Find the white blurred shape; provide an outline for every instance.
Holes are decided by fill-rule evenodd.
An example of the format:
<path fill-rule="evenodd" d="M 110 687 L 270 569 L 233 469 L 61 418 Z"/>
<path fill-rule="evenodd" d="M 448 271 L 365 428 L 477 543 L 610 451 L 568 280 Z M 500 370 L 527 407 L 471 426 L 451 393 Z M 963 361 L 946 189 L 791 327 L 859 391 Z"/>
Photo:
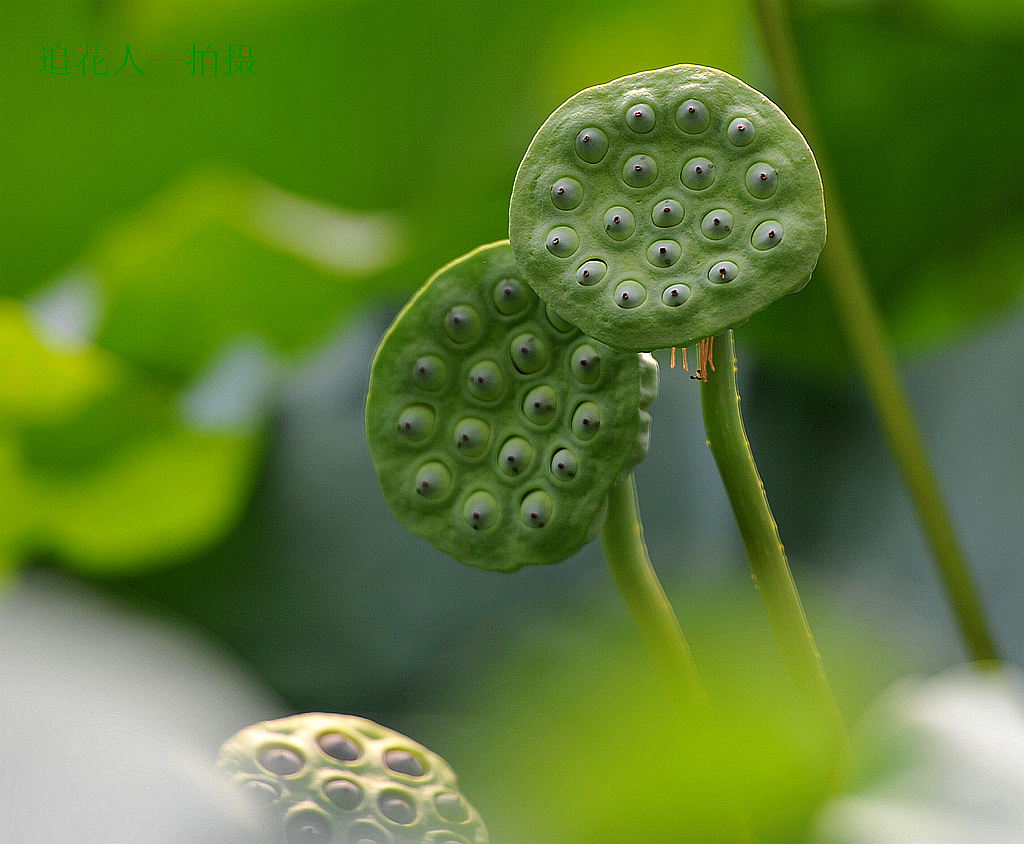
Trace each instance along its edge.
<path fill-rule="evenodd" d="M 181 397 L 184 420 L 194 427 L 203 430 L 250 428 L 262 422 L 277 389 L 282 369 L 280 361 L 263 341 L 254 338 L 231 343 Z"/>
<path fill-rule="evenodd" d="M 37 294 L 27 303 L 38 331 L 56 348 L 67 349 L 81 348 L 92 341 L 100 316 L 102 304 L 99 289 L 95 279 L 86 270 L 73 270 Z"/>

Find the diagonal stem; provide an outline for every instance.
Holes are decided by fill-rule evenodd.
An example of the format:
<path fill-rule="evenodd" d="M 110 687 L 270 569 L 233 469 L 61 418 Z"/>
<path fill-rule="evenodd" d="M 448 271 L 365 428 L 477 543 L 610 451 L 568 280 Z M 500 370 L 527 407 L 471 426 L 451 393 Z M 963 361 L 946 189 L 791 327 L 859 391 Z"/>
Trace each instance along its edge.
<path fill-rule="evenodd" d="M 794 49 L 785 0 L 753 0 L 767 52 L 784 104 L 814 149 L 826 189 L 829 224 L 829 236 L 821 260 L 840 323 L 867 387 L 887 440 L 909 492 L 937 568 L 969 652 L 975 660 L 997 660 L 997 650 L 978 591 L 923 444 L 923 440 L 901 382 L 890 343 L 869 290 L 866 274 L 856 253 L 843 208 L 836 195 L 830 167 L 809 104 Z"/>

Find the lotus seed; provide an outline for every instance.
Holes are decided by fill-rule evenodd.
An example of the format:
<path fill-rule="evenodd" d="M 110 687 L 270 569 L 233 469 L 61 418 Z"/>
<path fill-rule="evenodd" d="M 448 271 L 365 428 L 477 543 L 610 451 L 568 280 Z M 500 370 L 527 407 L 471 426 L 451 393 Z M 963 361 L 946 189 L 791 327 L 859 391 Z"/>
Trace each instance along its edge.
<path fill-rule="evenodd" d="M 533 299 L 533 292 L 517 279 L 507 278 L 502 280 L 494 287 L 493 300 L 498 311 L 503 314 L 510 315 L 520 312 L 526 308 Z"/>
<path fill-rule="evenodd" d="M 752 234 L 751 242 L 754 248 L 763 251 L 771 249 L 778 245 L 782 240 L 784 234 L 782 224 L 776 220 L 769 220 L 761 223 L 755 228 Z"/>
<path fill-rule="evenodd" d="M 290 776 L 300 771 L 304 765 L 304 760 L 297 752 L 288 748 L 274 747 L 266 750 L 258 757 L 259 765 L 269 772 L 281 776 Z"/>
<path fill-rule="evenodd" d="M 417 815 L 416 808 L 409 799 L 398 793 L 390 792 L 382 794 L 378 802 L 381 813 L 390 820 L 401 825 L 409 825 L 415 822 Z"/>
<path fill-rule="evenodd" d="M 477 457 L 483 454 L 487 447 L 490 434 L 490 426 L 484 420 L 470 417 L 460 420 L 454 428 L 454 444 L 457 452 L 469 457 Z"/>
<path fill-rule="evenodd" d="M 593 402 L 588 401 L 579 405 L 573 414 L 571 424 L 572 430 L 576 437 L 582 440 L 589 440 L 597 434 L 601 420 L 601 412 L 599 406 Z"/>
<path fill-rule="evenodd" d="M 522 519 L 528 526 L 540 528 L 547 524 L 552 517 L 553 505 L 551 497 L 545 492 L 541 490 L 533 490 L 522 499 L 521 510 Z"/>
<path fill-rule="evenodd" d="M 597 259 L 592 259 L 581 264 L 576 273 L 576 279 L 579 284 L 586 286 L 591 286 L 601 281 L 604 277 L 607 271 L 607 265 L 604 261 Z"/>
<path fill-rule="evenodd" d="M 620 308 L 627 309 L 632 309 L 637 307 L 645 301 L 647 295 L 646 288 L 641 284 L 634 280 L 626 280 L 617 285 L 614 295 L 616 303 Z"/>
<path fill-rule="evenodd" d="M 564 319 L 548 305 L 545 305 L 544 312 L 548 323 L 559 333 L 566 334 L 577 331 L 574 325 Z"/>
<path fill-rule="evenodd" d="M 551 190 L 551 199 L 556 208 L 563 210 L 572 210 L 579 206 L 583 197 L 583 187 L 577 180 L 570 177 L 563 177 L 553 184 Z"/>
<path fill-rule="evenodd" d="M 277 800 L 280 795 L 278 788 L 272 784 L 261 780 L 250 780 L 243 784 L 247 795 L 257 803 L 261 805 L 268 805 Z"/>
<path fill-rule="evenodd" d="M 357 760 L 362 754 L 358 744 L 351 738 L 339 732 L 328 732 L 318 737 L 317 744 L 325 754 L 340 761 L 348 762 Z"/>
<path fill-rule="evenodd" d="M 362 789 L 356 783 L 346 779 L 336 779 L 326 782 L 323 786 L 324 794 L 334 805 L 343 810 L 348 811 L 354 810 L 361 804 L 363 797 Z"/>
<path fill-rule="evenodd" d="M 778 171 L 771 165 L 764 162 L 757 162 L 747 170 L 745 181 L 748 192 L 756 198 L 764 199 L 770 197 L 776 192 L 778 184 Z"/>
<path fill-rule="evenodd" d="M 652 213 L 652 220 L 655 225 L 659 227 L 665 228 L 674 226 L 681 222 L 684 216 L 684 210 L 682 205 L 674 199 L 664 199 L 654 206 Z"/>
<path fill-rule="evenodd" d="M 738 273 L 738 268 L 736 264 L 730 261 L 721 261 L 709 269 L 708 276 L 711 282 L 718 283 L 726 283 L 735 279 Z"/>
<path fill-rule="evenodd" d="M 688 160 L 684 165 L 681 172 L 681 181 L 687 187 L 693 190 L 703 190 L 711 186 L 715 182 L 716 172 L 714 164 L 706 158 L 699 157 Z"/>
<path fill-rule="evenodd" d="M 481 320 L 475 309 L 468 305 L 458 305 L 450 308 L 445 317 L 444 324 L 445 333 L 453 341 L 461 344 L 470 342 L 479 335 L 481 327 Z"/>
<path fill-rule="evenodd" d="M 621 241 L 628 239 L 633 233 L 635 226 L 635 220 L 631 210 L 622 206 L 615 206 L 607 210 L 604 216 L 604 224 L 606 233 L 614 240 Z"/>
<path fill-rule="evenodd" d="M 468 388 L 470 393 L 477 398 L 484 401 L 492 401 L 496 399 L 502 394 L 504 387 L 504 376 L 498 365 L 492 361 L 486 360 L 479 362 L 472 367 L 468 377 Z"/>
<path fill-rule="evenodd" d="M 529 467 L 533 457 L 533 447 L 529 441 L 522 437 L 514 436 L 506 440 L 501 447 L 498 456 L 498 468 L 505 474 L 513 477 L 522 474 Z"/>
<path fill-rule="evenodd" d="M 391 844 L 392 839 L 391 835 L 375 823 L 367 821 L 361 821 L 352 827 L 344 844 L 348 844 L 349 840 L 356 844 Z"/>
<path fill-rule="evenodd" d="M 756 133 L 756 129 L 752 122 L 747 118 L 735 118 L 729 125 L 727 132 L 727 136 L 732 143 L 737 146 L 746 146 L 752 142 Z"/>
<path fill-rule="evenodd" d="M 691 292 L 690 288 L 684 284 L 675 284 L 668 287 L 662 295 L 662 300 L 665 304 L 673 307 L 682 305 L 689 299 Z"/>
<path fill-rule="evenodd" d="M 676 113 L 676 122 L 680 129 L 689 134 L 697 134 L 705 130 L 710 122 L 710 114 L 704 103 L 695 99 L 688 99 L 681 104 Z"/>
<path fill-rule="evenodd" d="M 417 493 L 428 499 L 436 499 L 444 496 L 451 487 L 452 480 L 450 471 L 444 464 L 438 461 L 431 461 L 420 467 L 415 478 L 415 488 Z"/>
<path fill-rule="evenodd" d="M 477 491 L 468 496 L 463 508 L 463 515 L 470 528 L 474 530 L 486 530 L 497 522 L 498 505 L 494 497 L 486 491 Z"/>
<path fill-rule="evenodd" d="M 600 356 L 597 350 L 590 344 L 582 344 L 574 350 L 572 358 L 572 371 L 577 380 L 582 383 L 589 384 L 596 382 L 600 375 Z"/>
<path fill-rule="evenodd" d="M 562 448 L 555 452 L 552 457 L 550 466 L 552 474 L 557 478 L 561 480 L 570 480 L 575 478 L 577 472 L 578 464 L 576 455 L 568 449 Z"/>
<path fill-rule="evenodd" d="M 657 267 L 670 267 L 678 260 L 681 254 L 681 249 L 679 243 L 673 240 L 661 240 L 652 243 L 648 249 L 647 256 L 650 263 Z"/>
<path fill-rule="evenodd" d="M 623 167 L 622 178 L 627 184 L 633 187 L 645 187 L 654 182 L 658 174 L 657 163 L 647 155 L 636 155 L 629 158 Z"/>
<path fill-rule="evenodd" d="M 386 752 L 384 758 L 385 764 L 390 770 L 413 777 L 421 777 L 425 775 L 426 769 L 423 761 L 419 755 L 407 750 L 394 749 Z"/>
<path fill-rule="evenodd" d="M 511 361 L 518 371 L 524 374 L 530 374 L 540 371 L 547 364 L 548 354 L 546 344 L 533 334 L 520 334 L 511 341 L 510 348 Z"/>
<path fill-rule="evenodd" d="M 433 392 L 437 391 L 444 387 L 447 382 L 448 372 L 446 363 L 440 357 L 433 355 L 425 355 L 416 359 L 413 365 L 413 379 L 416 384 L 423 389 Z"/>
<path fill-rule="evenodd" d="M 579 236 L 573 228 L 566 226 L 559 226 L 552 229 L 547 236 L 546 243 L 549 252 L 557 257 L 563 258 L 571 256 L 579 248 Z"/>
<path fill-rule="evenodd" d="M 461 823 L 468 819 L 469 812 L 464 800 L 457 794 L 450 792 L 443 792 L 436 795 L 434 799 L 435 806 L 438 812 L 444 819 L 453 823 Z"/>
<path fill-rule="evenodd" d="M 430 406 L 422 404 L 416 404 L 408 407 L 400 414 L 397 424 L 398 433 L 404 438 L 413 442 L 420 441 L 429 437 L 433 430 L 435 419 L 435 412 Z"/>
<path fill-rule="evenodd" d="M 575 147 L 577 155 L 584 161 L 590 163 L 598 163 L 603 159 L 608 149 L 608 139 L 603 131 L 595 127 L 589 127 L 580 131 L 576 138 Z"/>
<path fill-rule="evenodd" d="M 651 106 L 645 103 L 638 103 L 628 108 L 626 114 L 626 121 L 629 128 L 638 133 L 644 134 L 650 132 L 654 127 L 656 121 L 655 114 Z"/>
<path fill-rule="evenodd" d="M 538 425 L 544 425 L 551 421 L 555 414 L 557 403 L 557 397 L 553 388 L 547 385 L 541 385 L 530 390 L 525 397 L 522 406 L 524 415 L 531 421 Z"/>
<path fill-rule="evenodd" d="M 331 840 L 332 832 L 328 820 L 319 813 L 310 810 L 295 813 L 289 817 L 286 824 L 286 836 L 289 844 L 304 844 L 308 842 L 325 842 Z"/>
<path fill-rule="evenodd" d="M 701 225 L 701 231 L 704 236 L 713 240 L 720 240 L 725 238 L 732 232 L 733 224 L 733 218 L 731 213 L 724 209 L 716 209 L 707 213 L 702 220 Z"/>

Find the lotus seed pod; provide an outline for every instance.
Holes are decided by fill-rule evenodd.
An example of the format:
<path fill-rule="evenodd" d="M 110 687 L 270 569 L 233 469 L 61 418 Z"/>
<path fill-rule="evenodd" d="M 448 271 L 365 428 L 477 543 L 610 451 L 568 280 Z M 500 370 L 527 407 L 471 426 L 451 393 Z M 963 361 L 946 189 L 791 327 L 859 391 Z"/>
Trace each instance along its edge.
<path fill-rule="evenodd" d="M 615 348 L 642 351 L 688 344 L 734 327 L 785 294 L 801 289 L 809 279 L 825 241 L 824 200 L 818 169 L 806 141 L 775 104 L 734 77 L 712 68 L 682 65 L 631 75 L 578 93 L 557 109 L 537 132 L 518 170 L 510 207 L 510 238 L 519 266 L 540 297 L 587 334 Z M 567 210 L 554 205 L 547 194 L 559 180 L 578 182 L 580 202 Z M 549 233 L 559 228 L 573 231 L 572 254 L 561 255 L 547 247 Z M 583 136 L 590 139 L 584 153 L 579 150 Z"/>
<path fill-rule="evenodd" d="M 250 799 L 266 842 L 329 842 L 333 844 L 416 844 L 454 841 L 469 844 L 488 844 L 488 833 L 478 812 L 460 792 L 454 772 L 441 757 L 407 737 L 366 719 L 347 715 L 308 713 L 260 723 L 243 729 L 222 746 L 217 767 Z"/>
<path fill-rule="evenodd" d="M 475 250 L 438 271 L 403 310 L 383 340 L 373 363 L 366 412 L 369 446 L 384 497 L 402 524 L 460 561 L 483 568 L 510 571 L 527 564 L 554 563 L 565 559 L 593 538 L 601 525 L 608 491 L 617 478 L 645 456 L 648 441 L 651 361 L 646 356 L 620 351 L 586 336 L 535 295 L 518 269 L 507 240 Z M 444 363 L 449 387 L 438 391 L 420 377 L 416 361 L 435 358 Z M 448 330 L 451 314 L 475 314 L 477 330 L 468 341 Z M 571 451 L 572 463 L 554 464 L 554 453 Z M 581 406 L 590 410 L 586 424 L 574 414 Z M 634 298 L 646 291 L 637 284 Z"/>

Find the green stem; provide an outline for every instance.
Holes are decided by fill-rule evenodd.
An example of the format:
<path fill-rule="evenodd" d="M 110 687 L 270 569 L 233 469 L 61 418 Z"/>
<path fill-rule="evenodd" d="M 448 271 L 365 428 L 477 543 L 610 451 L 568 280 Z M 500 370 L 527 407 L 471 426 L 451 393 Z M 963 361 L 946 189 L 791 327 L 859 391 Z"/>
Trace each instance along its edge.
<path fill-rule="evenodd" d="M 821 263 L 845 336 L 868 389 L 890 447 L 906 484 L 969 652 L 975 660 L 997 660 L 997 651 L 975 584 L 923 444 L 923 440 L 901 384 L 894 357 L 876 305 L 870 293 L 865 272 L 854 247 L 844 210 L 836 194 L 832 172 L 806 96 L 793 44 L 785 0 L 754 0 L 767 52 L 784 105 L 813 148 L 826 186 L 829 232 Z"/>
<path fill-rule="evenodd" d="M 702 409 L 708 443 L 719 470 L 745 546 L 755 582 L 762 597 L 774 636 L 793 686 L 804 705 L 841 744 L 845 743 L 845 728 L 811 632 L 746 435 L 739 407 L 733 334 L 731 330 L 715 338 L 718 367 L 701 386 Z"/>

